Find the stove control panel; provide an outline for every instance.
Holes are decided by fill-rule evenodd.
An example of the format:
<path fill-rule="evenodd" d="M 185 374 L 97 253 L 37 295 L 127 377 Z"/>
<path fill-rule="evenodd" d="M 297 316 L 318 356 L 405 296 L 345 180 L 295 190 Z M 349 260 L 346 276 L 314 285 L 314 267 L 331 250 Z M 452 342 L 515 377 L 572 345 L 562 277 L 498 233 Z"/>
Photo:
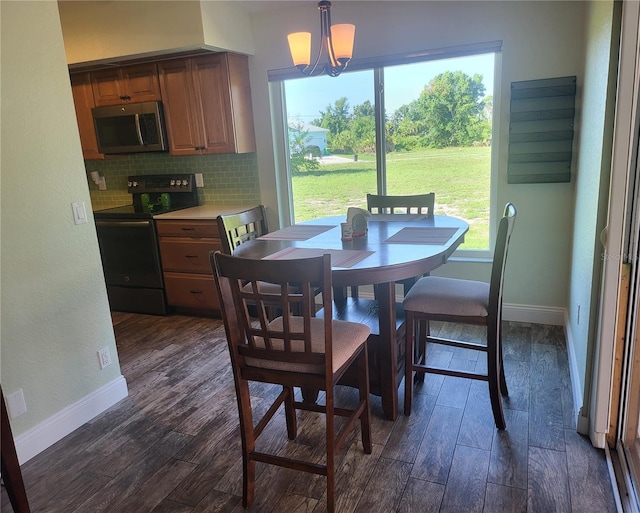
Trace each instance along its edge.
<path fill-rule="evenodd" d="M 128 176 L 128 192 L 132 193 L 173 192 L 192 192 L 195 187 L 195 174 L 168 174 L 166 175 L 150 175 Z"/>

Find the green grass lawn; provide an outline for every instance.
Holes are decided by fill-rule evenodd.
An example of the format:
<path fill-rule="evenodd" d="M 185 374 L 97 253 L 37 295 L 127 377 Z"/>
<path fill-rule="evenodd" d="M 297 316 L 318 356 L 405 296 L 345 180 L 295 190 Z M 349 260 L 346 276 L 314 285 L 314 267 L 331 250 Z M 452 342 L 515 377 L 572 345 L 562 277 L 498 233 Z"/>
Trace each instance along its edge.
<path fill-rule="evenodd" d="M 387 195 L 402 195 L 434 192 L 436 196 L 435 213 L 454 216 L 466 220 L 470 226 L 463 249 L 488 249 L 489 229 L 490 159 L 491 147 L 469 147 L 464 148 L 424 149 L 408 152 L 394 152 L 387 154 Z M 366 193 L 376 193 L 376 163 L 374 154 L 359 155 L 357 163 L 352 160 L 342 163 L 322 164 L 319 170 L 295 174 L 292 179 L 295 214 L 295 221 L 299 222 L 319 217 L 345 214 L 347 207 L 352 206 L 366 208 Z"/>

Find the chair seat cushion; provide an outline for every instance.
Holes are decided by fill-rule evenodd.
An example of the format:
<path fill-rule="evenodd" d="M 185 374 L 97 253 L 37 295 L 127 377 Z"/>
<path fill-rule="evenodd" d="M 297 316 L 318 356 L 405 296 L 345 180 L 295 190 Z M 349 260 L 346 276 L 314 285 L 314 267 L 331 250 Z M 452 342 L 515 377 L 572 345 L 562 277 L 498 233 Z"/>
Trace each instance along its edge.
<path fill-rule="evenodd" d="M 369 327 L 363 324 L 338 320 L 332 320 L 332 344 L 333 364 L 332 369 L 334 373 L 343 367 L 366 341 L 370 333 Z M 297 372 L 308 372 L 316 374 L 325 374 L 324 366 L 302 364 L 246 357 L 246 363 L 251 366 L 277 370 Z M 325 353 L 324 318 L 311 318 L 311 324 L 312 337 L 311 342 L 313 353 Z M 303 326 L 303 318 L 293 316 L 291 320 L 291 332 L 302 332 Z M 271 331 L 281 331 L 283 324 L 282 317 L 278 317 L 268 324 Z M 285 347 L 283 340 L 272 339 L 274 349 L 281 350 Z M 303 352 L 303 341 L 295 341 L 292 343 L 294 351 Z M 264 341 L 256 338 L 256 346 L 264 348 Z"/>
<path fill-rule="evenodd" d="M 403 310 L 426 314 L 475 317 L 488 317 L 489 284 L 484 282 L 432 276 L 427 276 L 419 279 L 405 296 L 403 303 Z"/>

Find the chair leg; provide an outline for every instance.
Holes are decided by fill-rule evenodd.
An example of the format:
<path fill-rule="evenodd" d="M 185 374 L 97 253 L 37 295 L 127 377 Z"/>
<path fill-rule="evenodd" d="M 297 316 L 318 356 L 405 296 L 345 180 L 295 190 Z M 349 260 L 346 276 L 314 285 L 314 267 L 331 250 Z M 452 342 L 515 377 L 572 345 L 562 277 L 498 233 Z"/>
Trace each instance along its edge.
<path fill-rule="evenodd" d="M 502 343 L 502 330 L 500 330 L 499 335 L 499 340 L 498 351 L 500 362 L 499 361 L 500 369 L 500 391 L 503 396 L 508 396 L 508 389 L 505 375 L 504 371 Z"/>
<path fill-rule="evenodd" d="M 250 459 L 248 454 L 243 453 L 243 507 L 248 508 L 253 504 L 255 495 L 255 480 L 256 462 Z"/>
<path fill-rule="evenodd" d="M 362 442 L 365 455 L 372 453 L 370 405 L 369 391 L 368 356 L 366 343 L 358 358 L 357 364 L 358 366 L 358 375 L 359 401 L 365 403 L 365 408 L 360 418 Z"/>
<path fill-rule="evenodd" d="M 430 333 L 429 322 L 428 320 L 423 320 L 418 322 L 418 337 L 415 345 L 416 347 L 416 356 L 414 361 L 421 364 L 426 365 L 426 341 L 427 337 Z M 414 379 L 414 383 L 424 383 L 425 377 L 425 372 L 419 371 L 417 369 Z"/>
<path fill-rule="evenodd" d="M 326 472 L 327 506 L 327 513 L 333 513 L 335 509 L 335 449 L 336 443 L 334 421 L 334 391 L 332 387 L 328 387 L 329 389 L 325 391 L 326 395 L 326 407 L 325 411 L 326 433 Z"/>
<path fill-rule="evenodd" d="M 494 418 L 497 429 L 502 430 L 506 429 L 506 422 L 504 416 L 500 386 L 502 369 L 501 368 L 501 355 L 498 354 L 498 340 L 499 334 L 489 329 L 487 335 L 487 366 L 488 380 L 490 400 Z"/>
<path fill-rule="evenodd" d="M 289 440 L 295 440 L 297 436 L 297 424 L 296 411 L 294 405 L 294 391 L 293 387 L 284 387 L 288 392 L 287 397 L 284 404 L 285 410 L 285 416 L 286 420 L 287 432 Z"/>
<path fill-rule="evenodd" d="M 414 337 L 415 327 L 414 314 L 407 311 L 405 323 L 406 321 L 405 339 L 406 343 L 405 348 L 405 371 L 404 410 L 405 416 L 410 416 L 412 404 L 413 380 L 414 346 Z"/>
<path fill-rule="evenodd" d="M 239 411 L 242 446 L 243 472 L 243 506 L 246 508 L 253 504 L 255 493 L 255 480 L 256 462 L 251 459 L 251 454 L 255 449 L 255 434 L 253 424 L 249 384 L 246 380 L 236 378 L 236 392 Z"/>

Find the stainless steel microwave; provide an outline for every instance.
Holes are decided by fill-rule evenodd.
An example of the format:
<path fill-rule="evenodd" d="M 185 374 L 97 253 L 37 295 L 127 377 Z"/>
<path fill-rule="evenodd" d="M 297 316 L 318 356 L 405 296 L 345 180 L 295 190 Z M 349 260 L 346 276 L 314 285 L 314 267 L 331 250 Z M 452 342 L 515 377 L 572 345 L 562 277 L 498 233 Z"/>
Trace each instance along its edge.
<path fill-rule="evenodd" d="M 145 102 L 92 108 L 92 112 L 99 150 L 102 154 L 114 154 L 162 151 L 167 151 L 166 136 L 162 106 L 161 102 Z"/>

